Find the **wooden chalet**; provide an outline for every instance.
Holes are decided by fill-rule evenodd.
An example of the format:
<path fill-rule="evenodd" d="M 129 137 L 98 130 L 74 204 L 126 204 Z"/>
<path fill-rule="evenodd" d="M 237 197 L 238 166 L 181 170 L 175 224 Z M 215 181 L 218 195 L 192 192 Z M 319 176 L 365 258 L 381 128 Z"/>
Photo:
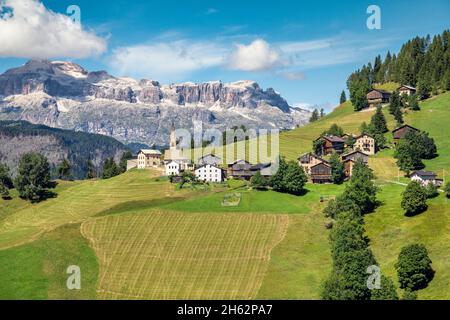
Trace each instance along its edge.
<path fill-rule="evenodd" d="M 323 139 L 324 141 L 323 149 L 322 153 L 325 155 L 331 154 L 334 152 L 333 151 L 340 154 L 343 153 L 343 152 L 345 148 L 345 144 L 346 140 L 340 137 L 331 135 L 325 135 L 316 140 Z"/>
<path fill-rule="evenodd" d="M 362 152 L 358 150 L 356 150 L 342 156 L 342 160 L 344 164 L 345 172 L 346 177 L 351 177 L 354 164 L 357 162 L 355 161 L 362 160 L 363 164 L 368 164 L 369 156 L 369 155 Z"/>
<path fill-rule="evenodd" d="M 407 95 L 409 96 L 415 94 L 417 90 L 414 87 L 406 85 L 402 85 L 397 89 L 400 95 Z"/>
<path fill-rule="evenodd" d="M 303 155 L 298 158 L 298 164 L 303 168 L 304 172 L 308 175 L 310 175 L 310 171 L 311 167 L 315 165 L 326 161 L 317 155 L 313 153 L 310 152 Z"/>
<path fill-rule="evenodd" d="M 328 164 L 324 162 L 318 164 L 311 167 L 311 171 L 310 176 L 313 183 L 320 183 L 320 184 L 324 183 L 328 183 L 332 182 L 332 173 L 331 166 Z"/>
<path fill-rule="evenodd" d="M 228 165 L 228 175 L 233 177 L 234 178 L 238 178 L 242 179 L 249 180 L 253 174 L 250 169 L 251 169 L 252 165 L 248 162 L 245 160 L 240 159 Z"/>
<path fill-rule="evenodd" d="M 409 132 L 412 131 L 419 131 L 419 130 L 409 125 L 405 124 L 397 128 L 392 131 L 394 141 L 394 145 L 395 144 Z"/>
<path fill-rule="evenodd" d="M 378 89 L 374 89 L 368 93 L 367 96 L 368 104 L 369 102 L 369 107 L 374 107 L 379 104 L 381 104 L 388 103 L 391 95 L 391 93 L 387 91 Z"/>

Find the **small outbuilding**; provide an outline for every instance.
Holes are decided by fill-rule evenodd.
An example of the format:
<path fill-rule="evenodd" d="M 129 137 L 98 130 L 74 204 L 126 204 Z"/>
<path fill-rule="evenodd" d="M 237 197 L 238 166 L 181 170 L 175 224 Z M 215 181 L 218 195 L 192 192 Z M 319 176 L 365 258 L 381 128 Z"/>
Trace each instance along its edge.
<path fill-rule="evenodd" d="M 391 93 L 387 91 L 379 89 L 373 89 L 367 94 L 367 98 L 369 105 L 369 107 L 374 107 L 379 104 L 384 104 L 389 103 L 389 98 L 390 100 Z"/>
<path fill-rule="evenodd" d="M 311 171 L 310 176 L 313 183 L 320 183 L 320 184 L 324 183 L 328 183 L 332 182 L 332 170 L 330 165 L 326 163 L 323 162 L 318 164 L 311 167 Z"/>
<path fill-rule="evenodd" d="M 420 170 L 418 171 L 414 171 L 410 176 L 411 180 L 419 182 L 421 185 L 426 186 L 429 184 L 438 185 L 437 176 L 434 172 L 428 171 L 424 171 Z"/>
<path fill-rule="evenodd" d="M 415 89 L 417 88 L 407 85 L 401 85 L 398 89 L 399 94 L 402 95 L 407 95 L 409 96 L 415 94 L 417 90 Z"/>
<path fill-rule="evenodd" d="M 392 131 L 394 142 L 394 144 L 397 144 L 398 141 L 405 136 L 408 132 L 412 131 L 416 131 L 418 132 L 419 130 L 409 125 L 405 124 L 397 128 Z"/>

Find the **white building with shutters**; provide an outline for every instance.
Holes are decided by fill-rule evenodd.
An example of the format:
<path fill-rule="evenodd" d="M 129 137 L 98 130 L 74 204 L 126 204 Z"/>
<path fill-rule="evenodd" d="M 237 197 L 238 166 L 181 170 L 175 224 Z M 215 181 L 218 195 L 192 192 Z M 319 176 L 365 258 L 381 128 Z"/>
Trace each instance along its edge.
<path fill-rule="evenodd" d="M 205 165 L 198 167 L 195 171 L 195 175 L 198 180 L 206 182 L 223 182 L 224 180 L 224 174 L 222 169 L 214 165 L 206 164 Z"/>

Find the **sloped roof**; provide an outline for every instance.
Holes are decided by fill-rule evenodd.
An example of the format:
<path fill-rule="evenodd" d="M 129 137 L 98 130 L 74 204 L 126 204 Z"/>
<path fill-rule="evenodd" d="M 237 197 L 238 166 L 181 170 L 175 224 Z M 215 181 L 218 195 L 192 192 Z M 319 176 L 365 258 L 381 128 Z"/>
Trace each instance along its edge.
<path fill-rule="evenodd" d="M 402 85 L 397 89 L 404 88 L 405 88 L 416 91 L 416 88 L 408 85 Z"/>
<path fill-rule="evenodd" d="M 332 135 L 324 135 L 326 136 L 322 136 L 322 138 L 327 140 L 331 142 L 339 142 L 343 143 L 346 141 L 340 137 Z"/>
<path fill-rule="evenodd" d="M 204 155 L 203 156 L 199 158 L 199 160 L 207 157 L 213 157 L 218 159 L 222 159 L 221 158 L 211 153 Z"/>
<path fill-rule="evenodd" d="M 319 156 L 311 152 L 307 152 L 309 153 L 306 153 L 297 158 L 297 160 L 301 160 L 303 158 L 307 156 L 313 157 L 323 162 L 327 163 L 329 162 Z"/>
<path fill-rule="evenodd" d="M 416 175 L 420 177 L 434 177 L 438 176 L 433 172 L 429 171 L 417 170 L 419 171 L 414 171 L 411 175 L 411 176 Z"/>
<path fill-rule="evenodd" d="M 346 154 L 342 155 L 342 158 L 345 158 L 353 154 L 358 153 L 359 153 L 367 157 L 369 157 L 369 155 L 359 150 L 355 150 Z"/>
<path fill-rule="evenodd" d="M 401 126 L 393 130 L 392 129 L 392 133 L 394 133 L 401 129 L 405 128 L 403 127 L 408 127 L 414 130 L 418 131 L 420 130 L 407 124 L 405 124 Z"/>
<path fill-rule="evenodd" d="M 363 133 L 359 135 L 355 137 L 354 136 L 355 140 L 359 140 L 357 139 L 364 137 L 362 136 L 367 136 L 373 139 L 375 138 L 371 135 L 366 133 Z"/>
<path fill-rule="evenodd" d="M 138 152 L 140 153 L 149 154 L 161 155 L 161 152 L 159 150 L 149 149 L 142 149 Z"/>

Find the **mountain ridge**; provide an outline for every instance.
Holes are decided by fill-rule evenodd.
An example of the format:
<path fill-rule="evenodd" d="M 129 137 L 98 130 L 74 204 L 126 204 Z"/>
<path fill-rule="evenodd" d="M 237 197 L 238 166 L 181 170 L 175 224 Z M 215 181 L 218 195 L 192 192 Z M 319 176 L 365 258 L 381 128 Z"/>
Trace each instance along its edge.
<path fill-rule="evenodd" d="M 228 83 L 213 81 L 198 83 L 187 82 L 175 84 L 161 84 L 157 81 L 146 79 L 136 80 L 131 78 L 111 76 L 105 71 L 88 72 L 78 64 L 70 62 L 39 60 L 30 60 L 21 67 L 10 69 L 0 75 L 0 120 L 24 120 L 53 127 L 110 135 L 125 143 L 136 142 L 151 145 L 165 145 L 172 121 L 178 127 L 192 129 L 194 120 L 201 121 L 205 128 L 214 128 L 224 130 L 237 124 L 248 127 L 270 129 L 291 129 L 309 122 L 309 111 L 291 107 L 284 98 L 272 88 L 262 89 L 256 81 L 244 80 Z"/>

